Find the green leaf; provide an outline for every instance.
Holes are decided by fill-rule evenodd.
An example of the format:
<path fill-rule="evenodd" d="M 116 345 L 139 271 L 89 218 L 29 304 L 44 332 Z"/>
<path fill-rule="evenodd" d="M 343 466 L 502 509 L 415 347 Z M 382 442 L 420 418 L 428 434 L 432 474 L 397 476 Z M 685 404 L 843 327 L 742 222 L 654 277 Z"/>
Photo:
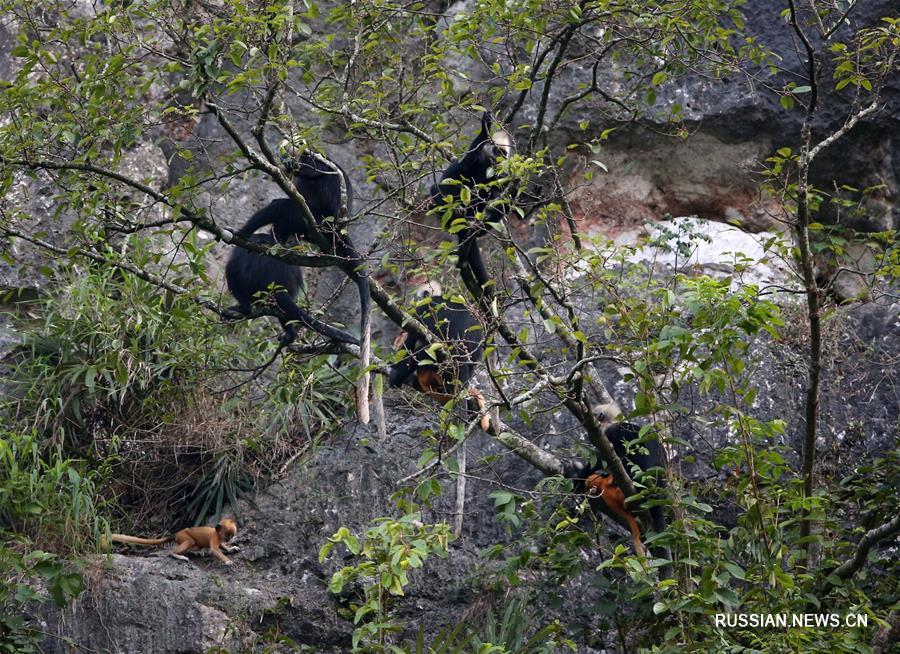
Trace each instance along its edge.
<path fill-rule="evenodd" d="M 333 574 L 329 585 L 329 589 L 331 593 L 336 594 L 340 594 L 342 591 L 345 583 L 344 578 L 340 571 Z"/>
<path fill-rule="evenodd" d="M 335 543 L 329 540 L 324 543 L 320 549 L 318 558 L 320 563 L 324 562 L 330 554 L 334 547 Z"/>
<path fill-rule="evenodd" d="M 745 573 L 743 569 L 737 565 L 733 563 L 727 562 L 723 562 L 723 567 L 734 577 L 741 580 L 745 580 Z"/>
<path fill-rule="evenodd" d="M 724 604 L 730 607 L 736 606 L 740 604 L 740 600 L 733 590 L 726 588 L 719 588 L 714 591 L 715 597 Z"/>
<path fill-rule="evenodd" d="M 514 501 L 515 496 L 511 492 L 501 490 L 490 493 L 489 497 L 494 498 L 495 507 L 499 507 L 510 503 Z"/>
<path fill-rule="evenodd" d="M 68 573 L 59 577 L 60 586 L 65 595 L 71 598 L 76 598 L 82 591 L 84 587 L 83 579 L 81 575 L 76 573 Z"/>

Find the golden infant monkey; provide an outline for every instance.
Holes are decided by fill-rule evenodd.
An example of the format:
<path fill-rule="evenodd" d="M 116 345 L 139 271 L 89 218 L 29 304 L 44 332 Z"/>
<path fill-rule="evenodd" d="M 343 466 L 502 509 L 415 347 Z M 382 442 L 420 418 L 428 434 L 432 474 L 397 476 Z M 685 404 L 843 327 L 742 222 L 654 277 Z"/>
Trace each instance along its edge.
<path fill-rule="evenodd" d="M 606 472 L 592 474 L 584 481 L 589 495 L 600 497 L 613 512 L 624 519 L 627 523 L 631 533 L 633 546 L 636 554 L 640 557 L 646 557 L 646 551 L 641 541 L 641 533 L 633 513 L 627 508 L 624 493 L 616 484 L 611 474 Z M 647 563 L 643 563 L 645 570 Z"/>
<path fill-rule="evenodd" d="M 223 550 L 229 553 L 239 550 L 235 547 L 229 547 L 226 543 L 234 538 L 237 533 L 237 525 L 235 519 L 225 518 L 215 527 L 191 527 L 180 530 L 173 536 L 177 546 L 170 551 L 170 556 L 186 561 L 190 560 L 183 553 L 190 551 L 199 551 L 208 547 L 214 556 L 227 565 L 233 565 L 233 561 L 223 554 Z M 109 539 L 113 542 L 128 543 L 142 545 L 157 545 L 165 543 L 172 539 L 172 536 L 153 539 L 143 538 L 121 534 L 111 534 Z"/>

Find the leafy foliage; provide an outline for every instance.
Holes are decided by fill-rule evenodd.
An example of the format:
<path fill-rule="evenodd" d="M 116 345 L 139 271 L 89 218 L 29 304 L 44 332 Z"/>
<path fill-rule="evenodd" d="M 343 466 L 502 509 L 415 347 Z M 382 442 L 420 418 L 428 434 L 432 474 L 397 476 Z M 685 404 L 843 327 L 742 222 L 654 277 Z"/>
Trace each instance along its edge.
<path fill-rule="evenodd" d="M 101 471 L 92 470 L 82 461 L 64 458 L 57 450 L 44 455 L 37 435 L 3 431 L 0 435 L 0 532 L 12 532 L 26 536 L 43 547 L 65 550 L 84 551 L 91 549 L 94 539 L 106 529 L 102 511 L 104 504 L 100 491 L 100 485 L 104 478 Z"/>
<path fill-rule="evenodd" d="M 423 567 L 427 559 L 434 555 L 446 557 L 450 537 L 449 526 L 442 523 L 427 525 L 421 522 L 420 514 L 407 514 L 396 520 L 389 518 L 378 519 L 365 533 L 362 539 L 353 536 L 347 528 L 341 527 L 322 547 L 319 554 L 320 561 L 327 559 L 338 544 L 344 545 L 351 555 L 361 560 L 356 566 L 345 566 L 333 574 L 329 586 L 332 593 L 341 594 L 351 583 L 362 586 L 362 600 L 349 602 L 355 627 L 352 642 L 354 652 L 402 652 L 403 650 L 391 644 L 391 634 L 399 630 L 400 625 L 393 620 L 390 613 L 389 596 L 404 596 L 404 589 L 409 583 L 409 572 Z"/>
<path fill-rule="evenodd" d="M 264 390 L 267 400 L 253 407 L 240 400 L 239 392 L 221 388 L 235 379 L 228 372 L 236 358 L 259 357 L 255 344 L 246 351 L 223 336 L 223 326 L 198 321 L 192 296 L 165 294 L 147 281 L 112 268 L 92 265 L 60 270 L 57 277 L 58 296 L 19 306 L 20 315 L 36 313 L 43 318 L 26 333 L 12 380 L 13 394 L 5 412 L 37 430 L 26 446 L 31 457 L 23 467 L 26 476 L 42 466 L 84 484 L 74 467 L 56 471 L 66 454 L 97 462 L 78 468 L 93 481 L 92 494 L 104 487 L 107 499 L 115 499 L 122 508 L 151 508 L 155 517 L 200 522 L 221 513 L 226 502 L 233 505 L 252 490 L 261 476 L 277 474 L 280 463 L 311 443 L 320 426 L 338 421 L 346 411 L 338 393 L 329 390 L 343 383 L 339 363 L 325 359 L 279 369 L 279 386 Z M 93 515 L 93 505 L 82 507 L 82 493 L 74 491 L 55 515 Z M 54 479 L 33 490 L 37 502 L 63 500 L 52 492 Z M 96 536 L 97 531 L 72 524 L 68 535 Z M 130 247 L 134 252 L 149 245 L 135 241 Z M 138 522 L 145 519 L 139 514 L 131 518 Z"/>
<path fill-rule="evenodd" d="M 815 2 L 800 17 L 792 1 L 783 16 L 807 50 L 800 79 L 744 29 L 739 0 L 673 0 L 561 3 L 478 0 L 438 12 L 431 3 L 247 3 L 133 2 L 94 6 L 0 0 L 17 32 L 14 65 L 0 95 L 0 188 L 5 198 L 0 225 L 4 245 L 17 238 L 59 259 L 50 298 L 23 308 L 20 325 L 39 315 L 19 353 L 5 458 L 4 521 L 40 540 L 50 538 L 34 507 L 53 506 L 66 518 L 59 536 L 70 550 L 97 525 L 85 517 L 101 506 L 99 486 L 138 522 L 148 514 L 200 520 L 245 496 L 346 416 L 350 368 L 346 355 L 301 344 L 270 369 L 257 365 L 271 356 L 271 332 L 260 322 L 222 328 L 208 262 L 216 241 L 234 242 L 235 209 L 248 181 L 267 195 L 293 192 L 274 142 L 363 143 L 355 179 L 365 176 L 370 196 L 350 222 L 383 218 L 367 261 L 384 269 L 370 278 L 373 298 L 397 326 L 409 326 L 410 301 L 387 294 L 381 283 L 440 277 L 447 296 L 465 300 L 483 324 L 492 361 L 488 372 L 505 421 L 494 438 L 550 478 L 534 488 L 499 487 L 490 493 L 509 540 L 489 548 L 498 589 L 525 586 L 530 596 L 565 607 L 564 583 L 590 582 L 577 624 L 550 624 L 526 636 L 524 606 L 511 607 L 480 635 L 451 630 L 433 642 L 436 650 L 466 645 L 480 652 L 541 651 L 540 633 L 565 647 L 571 633 L 595 647 L 660 651 L 858 651 L 875 626 L 823 633 L 723 631 L 709 621 L 713 612 L 789 612 L 823 607 L 862 612 L 875 596 L 893 597 L 886 556 L 875 548 L 865 575 L 839 575 L 841 558 L 853 553 L 859 515 L 874 527 L 895 512 L 896 460 L 888 455 L 840 488 L 814 474 L 821 316 L 813 250 L 844 255 L 846 235 L 825 230 L 815 215 L 829 204 L 849 213 L 860 211 L 867 190 L 812 187 L 807 175 L 812 158 L 877 109 L 898 57 L 897 18 L 848 33 L 844 2 Z M 688 137 L 684 106 L 657 100 L 686 74 L 747 76 L 775 93 L 784 110 L 804 112 L 800 142 L 779 146 L 769 158 L 767 187 L 798 243 L 766 242 L 763 250 L 798 263 L 808 304 L 807 411 L 803 460 L 781 445 L 795 416 L 759 417 L 760 371 L 755 348 L 785 338 L 782 310 L 761 288 L 738 282 L 759 262 L 735 252 L 728 277 L 685 275 L 696 239 L 691 230 L 661 229 L 652 246 L 675 255 L 677 274 L 666 280 L 637 252 L 585 234 L 572 202 L 576 185 L 611 169 L 599 158 L 610 135 L 645 115 L 673 136 Z M 572 502 L 568 483 L 556 478 L 565 457 L 592 458 L 610 446 L 591 417 L 593 404 L 610 394 L 600 380 L 618 371 L 635 396 L 631 415 L 710 478 L 666 466 L 667 493 L 670 525 L 648 543 L 657 552 L 647 569 L 607 532 L 587 501 Z M 352 596 L 353 644 L 358 651 L 400 651 L 394 608 L 410 582 L 408 571 L 447 551 L 448 526 L 423 524 L 410 499 L 403 518 L 377 520 L 360 539 L 342 527 L 322 549 L 323 559 L 340 543 L 358 560 L 332 576 L 332 591 Z M 425 209 L 428 182 L 471 141 L 471 126 L 485 109 L 516 136 L 517 153 L 494 170 L 508 222 L 481 238 L 493 276 L 485 289 L 466 288 L 452 271 L 459 263 L 453 207 L 438 217 Z M 424 503 L 440 500 L 440 474 L 461 472 L 456 452 L 469 433 L 447 410 L 424 436 L 415 499 Z M 832 140 L 813 143 L 811 125 L 827 76 L 815 73 L 830 56 L 833 89 L 850 113 Z M 714 452 L 691 447 L 683 426 L 695 423 L 725 436 Z M 896 233 L 872 236 L 882 247 L 877 277 L 896 275 Z M 151 144 L 165 153 L 166 176 L 153 174 L 131 160 Z M 616 460 L 607 460 L 619 485 L 638 501 L 650 496 Z M 538 447 L 528 431 L 549 415 L 560 423 Z M 297 247 L 310 264 L 323 263 L 305 242 Z M 28 196 L 34 187 L 47 188 L 47 206 Z M 157 481 L 174 476 L 184 482 L 163 490 Z M 560 71 L 570 71 L 575 85 L 561 86 Z M 804 33 L 817 29 L 816 51 Z"/>
<path fill-rule="evenodd" d="M 0 543 L 0 652 L 7 654 L 28 654 L 40 651 L 39 643 L 43 636 L 37 628 L 23 617 L 27 604 L 41 603 L 51 599 L 60 608 L 79 596 L 83 589 L 83 581 L 81 576 L 53 554 L 34 549 L 24 554 L 20 551 L 23 543 L 7 540 Z M 45 593 L 35 589 L 41 587 L 46 588 Z"/>

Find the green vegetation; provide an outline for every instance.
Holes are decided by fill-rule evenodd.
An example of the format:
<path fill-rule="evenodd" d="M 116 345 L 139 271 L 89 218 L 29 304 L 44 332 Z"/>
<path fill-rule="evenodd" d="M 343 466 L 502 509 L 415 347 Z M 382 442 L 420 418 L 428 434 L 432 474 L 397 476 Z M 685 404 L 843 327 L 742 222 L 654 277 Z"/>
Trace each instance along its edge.
<path fill-rule="evenodd" d="M 424 525 L 419 514 L 407 514 L 399 520 L 384 518 L 379 520 L 359 539 L 343 527 L 324 544 L 319 553 L 320 562 L 328 558 L 335 546 L 340 543 L 355 557 L 362 559 L 358 565 L 344 567 L 332 575 L 329 588 L 334 594 L 341 594 L 348 585 L 359 583 L 362 587 L 363 596 L 360 601 L 350 603 L 353 624 L 357 626 L 353 633 L 352 644 L 355 651 L 384 651 L 388 646 L 390 634 L 399 630 L 399 625 L 389 618 L 388 596 L 404 596 L 404 589 L 409 583 L 409 572 L 423 567 L 425 561 L 433 555 L 446 556 L 449 539 L 449 529 L 446 524 Z"/>
<path fill-rule="evenodd" d="M 474 619 L 431 634 L 403 622 L 401 609 L 408 586 L 449 549 L 451 526 L 422 519 L 445 500 L 443 479 L 466 480 L 466 438 L 475 430 L 448 407 L 419 404 L 433 425 L 420 434 L 417 470 L 398 491 L 398 514 L 376 519 L 360 537 L 343 525 L 320 550 L 354 652 L 524 654 L 582 648 L 655 652 L 869 652 L 876 633 L 897 619 L 897 566 L 878 545 L 900 532 L 897 452 L 888 452 L 834 475 L 821 470 L 819 391 L 827 371 L 829 319 L 839 311 L 818 278 L 816 256 L 829 255 L 835 268 L 847 262 L 849 230 L 822 224 L 827 211 L 862 216 L 878 187 L 858 189 L 835 179 L 816 189 L 810 171 L 854 126 L 880 111 L 898 70 L 900 19 L 852 29 L 845 20 L 854 3 L 818 0 L 799 9 L 789 0 L 781 17 L 802 49 L 797 61 L 785 62 L 745 28 L 740 0 L 605 0 L 569 2 L 478 0 L 438 11 L 432 2 L 170 2 L 77 3 L 0 0 L 5 29 L 17 39 L 0 96 L 0 254 L 23 266 L 22 248 L 53 264 L 37 267 L 47 284 L 38 300 L 7 297 L 8 313 L 23 341 L 7 355 L 0 421 L 0 651 L 32 651 L 39 637 L 20 612 L 46 596 L 61 605 L 81 592 L 81 576 L 63 560 L 92 552 L 103 532 L 204 522 L 246 498 L 351 418 L 352 392 L 361 371 L 353 350 L 324 346 L 311 334 L 276 352 L 277 327 L 267 319 L 230 322 L 219 279 L 225 244 L 249 245 L 232 232 L 260 201 L 296 192 L 281 160 L 287 145 L 304 142 L 331 154 L 341 142 L 357 149 L 349 174 L 358 188 L 355 215 L 339 228 L 366 233 L 372 300 L 396 327 L 409 326 L 413 301 L 402 289 L 422 272 L 478 315 L 488 342 L 490 388 L 502 422 L 491 436 L 535 483 L 504 480 L 488 492 L 507 536 L 484 551 L 484 574 L 470 585 L 495 600 Z M 729 275 L 661 274 L 634 251 L 588 233 L 582 188 L 610 170 L 604 160 L 610 140 L 645 126 L 680 140 L 696 128 L 672 92 L 689 75 L 710 80 L 747 79 L 798 120 L 798 135 L 766 157 L 765 198 L 791 238 L 764 241 L 762 250 L 792 267 L 804 306 L 740 280 L 761 263 L 737 253 Z M 619 372 L 634 398 L 625 413 L 680 454 L 664 471 L 669 527 L 648 540 L 654 553 L 646 568 L 582 499 L 573 500 L 563 463 L 604 457 L 625 496 L 648 497 L 592 417 L 593 404 L 612 399 L 604 380 Z M 494 169 L 507 221 L 480 239 L 492 276 L 485 289 L 459 278 L 456 233 L 465 225 L 449 211 L 425 210 L 432 176 L 466 148 L 485 109 L 515 136 L 516 154 Z M 836 629 L 721 629 L 711 619 L 715 613 L 810 613 L 865 613 L 869 625 Z M 756 353 L 766 347 L 791 353 L 803 415 L 759 415 L 764 361 Z M 314 246 L 324 233 L 277 257 L 307 266 L 309 310 L 330 320 L 343 290 Z M 891 284 L 900 276 L 896 232 L 869 234 L 875 266 L 868 279 Z M 662 229 L 651 245 L 684 259 L 691 254 L 692 228 Z M 683 440 L 694 424 L 722 437 L 722 448 Z M 727 480 L 684 473 L 692 465 L 728 473 Z M 839 116 L 830 131 L 816 122 L 825 108 Z M 338 568 L 331 555 L 346 550 L 353 559 Z M 849 438 L 864 439 L 866 425 L 850 425 Z"/>
<path fill-rule="evenodd" d="M 70 600 L 78 597 L 83 588 L 82 576 L 54 554 L 38 550 L 23 552 L 25 543 L 7 542 L 0 550 L 0 652 L 7 654 L 28 654 L 40 652 L 39 644 L 43 636 L 22 614 L 23 607 L 52 600 L 59 607 L 65 606 Z M 43 587 L 44 592 L 36 591 L 34 587 Z"/>

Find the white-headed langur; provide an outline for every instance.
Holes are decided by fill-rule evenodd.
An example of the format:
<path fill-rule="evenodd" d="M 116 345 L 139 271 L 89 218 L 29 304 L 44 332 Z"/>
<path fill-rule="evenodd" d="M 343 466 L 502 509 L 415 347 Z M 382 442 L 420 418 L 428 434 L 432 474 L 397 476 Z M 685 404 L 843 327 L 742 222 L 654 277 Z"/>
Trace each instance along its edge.
<path fill-rule="evenodd" d="M 303 273 L 300 267 L 286 263 L 280 259 L 235 246 L 227 263 L 225 271 L 227 285 L 238 303 L 230 309 L 246 316 L 250 313 L 254 304 L 271 292 L 275 304 L 283 315 L 278 317 L 284 331 L 279 341 L 283 345 L 290 345 L 297 337 L 296 323 L 336 341 L 359 345 L 359 340 L 350 334 L 318 320 L 296 304 L 296 297 L 303 284 Z M 253 242 L 269 248 L 278 243 L 272 235 L 263 233 L 244 237 Z M 276 200 L 261 211 L 269 211 L 274 203 L 287 203 L 291 201 Z"/>
<path fill-rule="evenodd" d="M 664 460 L 658 440 L 650 433 L 641 440 L 639 426 L 629 422 L 617 422 L 622 412 L 615 403 L 594 406 L 593 412 L 601 428 L 632 479 L 647 486 L 664 487 Z M 606 463 L 601 460 L 594 467 L 580 466 L 568 476 L 576 480 L 575 487 L 577 491 L 600 497 L 611 511 L 623 519 L 629 526 L 635 551 L 640 556 L 645 556 L 645 551 L 641 543 L 641 534 L 633 512 L 626 503 L 624 494 L 608 471 Z M 654 531 L 659 534 L 667 529 L 662 505 L 653 505 L 649 511 Z"/>
<path fill-rule="evenodd" d="M 185 561 L 189 560 L 184 554 L 189 551 L 198 551 L 209 548 L 212 555 L 228 566 L 234 564 L 222 551 L 229 553 L 239 551 L 237 547 L 230 547 L 226 544 L 237 535 L 237 525 L 235 520 L 227 517 L 214 527 L 193 527 L 182 529 L 172 536 L 168 536 L 154 539 L 137 537 L 123 534 L 110 534 L 110 542 L 116 542 L 143 545 L 160 545 L 174 539 L 177 545 L 170 551 L 170 556 Z"/>
<path fill-rule="evenodd" d="M 401 331 L 393 343 L 396 350 L 403 348 L 406 354 L 399 362 L 392 365 L 389 374 L 389 383 L 393 388 L 408 384 L 443 405 L 455 398 L 460 389 L 468 385 L 475 372 L 476 365 L 483 357 L 484 336 L 482 327 L 464 304 L 436 295 L 426 298 L 413 311 L 416 318 L 427 327 L 430 332 L 439 336 L 444 345 L 437 343 L 430 346 L 412 332 Z M 468 387 L 469 398 L 475 402 L 480 413 L 486 408 L 483 395 L 474 387 Z M 490 416 L 483 415 L 479 426 L 485 431 L 490 431 Z"/>
<path fill-rule="evenodd" d="M 359 345 L 361 372 L 369 366 L 371 345 L 370 306 L 371 302 L 366 262 L 342 224 L 342 196 L 346 197 L 347 216 L 352 215 L 353 191 L 349 176 L 336 164 L 306 151 L 290 164 L 294 185 L 305 200 L 316 223 L 327 240 L 326 253 L 342 260 L 341 268 L 357 286 L 360 300 L 360 335 L 359 339 L 315 319 L 295 304 L 294 299 L 302 281 L 300 269 L 270 256 L 251 252 L 243 248 L 235 248 L 226 267 L 226 279 L 230 290 L 238 301 L 237 310 L 246 315 L 260 294 L 265 294 L 275 288 L 275 302 L 287 318 L 281 320 L 285 332 L 281 343 L 288 343 L 296 339 L 296 331 L 290 323 L 295 321 L 333 340 Z M 289 248 L 301 240 L 313 241 L 306 230 L 301 205 L 289 198 L 279 198 L 255 213 L 236 234 L 264 245 L 277 243 Z M 360 422 L 368 423 L 368 373 L 362 372 L 357 388 L 357 411 Z M 272 236 L 254 234 L 259 229 L 272 225 Z"/>
<path fill-rule="evenodd" d="M 430 189 L 433 206 L 446 209 L 441 216 L 443 229 L 456 234 L 459 242 L 458 255 L 458 265 L 465 282 L 482 290 L 489 281 L 489 277 L 478 246 L 477 238 L 487 233 L 487 227 L 502 222 L 506 212 L 503 201 L 499 200 L 509 185 L 496 175 L 494 168 L 498 162 L 511 156 L 513 147 L 508 133 L 502 130 L 491 133 L 492 119 L 491 113 L 485 110 L 481 122 L 481 129 L 462 158 L 451 163 L 443 172 L 440 181 Z"/>

